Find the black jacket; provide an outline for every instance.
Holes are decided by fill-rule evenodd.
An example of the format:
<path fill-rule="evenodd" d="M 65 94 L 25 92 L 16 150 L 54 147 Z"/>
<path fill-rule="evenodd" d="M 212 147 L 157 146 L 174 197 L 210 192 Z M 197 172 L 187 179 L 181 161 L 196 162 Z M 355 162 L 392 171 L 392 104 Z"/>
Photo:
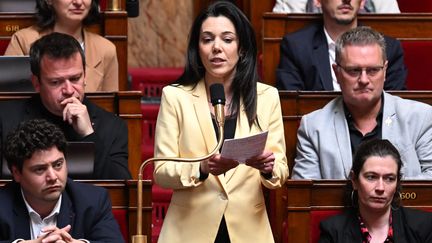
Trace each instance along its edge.
<path fill-rule="evenodd" d="M 432 213 L 408 208 L 401 207 L 396 210 L 392 210 L 392 219 L 395 243 L 425 243 L 432 242 Z M 360 223 L 357 216 L 357 211 L 351 208 L 342 214 L 331 217 L 325 220 L 320 223 L 320 229 L 321 231 L 319 243 L 345 243 L 349 242 L 351 243 L 362 242 L 360 227 Z"/>
<path fill-rule="evenodd" d="M 322 22 L 316 22 L 296 32 L 286 35 L 281 42 L 280 47 L 280 60 L 279 65 L 276 71 L 276 85 L 278 89 L 285 90 L 308 90 L 312 91 L 329 90 L 334 90 L 332 80 L 327 41 L 325 35 Z M 403 51 L 400 41 L 390 37 L 385 36 L 388 64 L 384 86 L 384 90 L 401 90 L 406 89 L 405 83 L 407 72 L 404 62 Z"/>
<path fill-rule="evenodd" d="M 84 137 L 80 137 L 71 126 L 60 117 L 52 114 L 42 104 L 39 94 L 35 94 L 31 99 L 6 101 L 0 102 L 0 119 L 1 147 L 3 152 L 4 141 L 7 135 L 11 130 L 15 129 L 18 124 L 23 121 L 38 118 L 43 118 L 59 126 L 64 133 L 68 141 L 83 141 L 94 142 L 95 146 L 95 155 L 94 174 L 92 179 L 130 179 L 131 177 L 128 167 L 128 132 L 126 124 L 122 119 L 109 112 L 106 111 L 84 98 L 83 104 L 86 105 L 94 129 L 94 133 Z"/>

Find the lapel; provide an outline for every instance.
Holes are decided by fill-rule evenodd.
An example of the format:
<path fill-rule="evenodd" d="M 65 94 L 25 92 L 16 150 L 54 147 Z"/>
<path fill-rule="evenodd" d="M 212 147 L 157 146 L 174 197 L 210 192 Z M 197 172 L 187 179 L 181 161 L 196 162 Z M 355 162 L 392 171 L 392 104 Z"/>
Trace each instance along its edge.
<path fill-rule="evenodd" d="M 84 35 L 84 39 L 85 53 L 86 63 L 87 67 L 94 69 L 101 61 L 102 60 L 100 55 L 91 55 L 93 54 L 95 53 L 94 49 L 97 48 L 91 44 L 93 43 L 90 41 L 91 37 L 89 33 L 85 28 L 83 31 Z"/>
<path fill-rule="evenodd" d="M 399 210 L 391 210 L 392 214 L 392 218 L 393 230 L 395 242 L 400 243 L 405 243 L 407 242 L 407 238 L 404 226 L 402 223 L 404 220 L 402 216 L 401 208 L 397 209 Z"/>
<path fill-rule="evenodd" d="M 360 230 L 360 223 L 357 217 L 357 212 L 355 209 L 351 209 L 350 208 L 347 222 L 346 230 L 344 230 L 343 242 L 361 242 L 362 238 Z"/>
<path fill-rule="evenodd" d="M 65 190 L 62 194 L 62 200 L 60 210 L 60 212 L 57 219 L 57 227 L 62 228 L 68 225 L 69 223 L 72 227 L 70 233 L 72 236 L 74 228 L 75 213 L 72 206 L 72 203 L 66 191 L 68 185 L 67 185 Z M 69 179 L 67 183 L 71 183 Z"/>
<path fill-rule="evenodd" d="M 13 209 L 15 217 L 13 220 L 14 222 L 15 236 L 13 237 L 18 238 L 30 239 L 30 231 L 29 218 L 28 211 L 23 200 L 19 185 L 15 185 L 15 192 L 14 207 Z"/>
<path fill-rule="evenodd" d="M 392 96 L 384 92 L 384 101 L 382 127 L 382 137 L 383 139 L 387 139 L 391 141 L 399 141 L 393 136 L 397 136 L 395 132 L 393 132 L 397 119 L 394 100 Z"/>
<path fill-rule="evenodd" d="M 217 138 L 214 129 L 211 116 L 210 115 L 210 109 L 208 103 L 208 98 L 206 92 L 205 82 L 202 79 L 192 91 L 194 111 L 200 127 L 201 134 L 204 139 L 207 150 L 206 153 L 210 153 L 217 145 Z M 222 175 L 217 176 L 221 184 L 225 188 L 225 177 L 222 173 Z"/>
<path fill-rule="evenodd" d="M 333 90 L 332 78 L 331 73 L 329 57 L 328 50 L 328 46 L 322 25 L 319 25 L 313 39 L 313 59 L 317 68 L 317 72 L 319 73 L 320 81 L 324 90 Z"/>
<path fill-rule="evenodd" d="M 210 114 L 210 109 L 208 104 L 208 100 L 206 92 L 206 89 L 204 81 L 200 81 L 197 85 L 192 91 L 194 111 L 197 119 L 199 123 L 201 133 L 204 139 L 207 150 L 206 153 L 210 152 L 216 147 L 217 143 L 216 134 L 214 130 Z"/>
<path fill-rule="evenodd" d="M 334 112 L 334 121 L 333 119 L 334 128 L 333 128 L 335 132 L 338 146 L 338 149 L 340 154 L 340 158 L 342 159 L 341 163 L 342 163 L 345 176 L 348 180 L 352 162 L 352 156 L 350 144 L 350 140 L 348 127 L 343 108 L 343 100 L 341 96 L 336 101 Z M 332 162 L 337 163 L 337 160 Z"/>
<path fill-rule="evenodd" d="M 85 29 L 83 30 L 84 36 L 85 57 L 86 61 L 86 76 L 87 84 L 86 89 L 91 90 L 98 90 L 100 87 L 103 80 L 103 73 L 97 67 L 101 64 L 103 56 L 97 54 L 97 48 L 103 48 L 103 46 L 96 46 L 95 41 L 90 39 L 93 39 L 88 31 Z"/>

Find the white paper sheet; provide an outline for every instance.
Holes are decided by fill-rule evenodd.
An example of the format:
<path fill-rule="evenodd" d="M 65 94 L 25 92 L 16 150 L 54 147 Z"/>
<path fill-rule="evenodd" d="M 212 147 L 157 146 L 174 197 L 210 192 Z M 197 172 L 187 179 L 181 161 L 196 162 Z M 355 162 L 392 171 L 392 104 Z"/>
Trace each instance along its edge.
<path fill-rule="evenodd" d="M 267 131 L 254 135 L 242 138 L 234 139 L 225 139 L 221 153 L 221 157 L 236 160 L 240 163 L 245 163 L 246 160 L 254 156 L 261 154 L 264 150 L 268 133 Z"/>

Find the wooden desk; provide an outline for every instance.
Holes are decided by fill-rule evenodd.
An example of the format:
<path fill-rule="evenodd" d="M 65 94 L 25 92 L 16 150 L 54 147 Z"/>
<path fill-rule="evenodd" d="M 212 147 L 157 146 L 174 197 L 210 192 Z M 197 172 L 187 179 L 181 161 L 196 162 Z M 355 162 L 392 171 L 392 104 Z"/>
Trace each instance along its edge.
<path fill-rule="evenodd" d="M 276 81 L 276 69 L 278 65 L 280 57 L 280 43 L 284 35 L 295 31 L 321 18 L 321 14 L 290 14 L 264 13 L 263 18 L 263 37 L 262 41 L 263 55 L 263 81 L 273 86 Z M 398 39 L 402 41 L 432 41 L 432 13 L 403 13 L 401 14 L 377 14 L 359 15 L 359 22 L 365 25 L 370 26 L 384 34 Z"/>
<path fill-rule="evenodd" d="M 127 37 L 128 33 L 127 16 L 124 6 L 125 1 L 123 1 L 123 10 L 119 11 L 105 11 L 101 13 L 102 16 L 102 20 L 100 24 L 91 26 L 90 30 L 103 36 L 112 42 L 113 42 L 116 47 L 119 67 L 119 90 L 123 91 L 128 90 L 127 73 Z M 35 23 L 35 18 L 33 13 L 8 13 L 2 12 L 0 15 L 0 41 L 9 40 L 13 33 L 19 30 L 30 26 Z"/>
<path fill-rule="evenodd" d="M 286 236 L 283 242 L 290 243 L 309 243 L 311 232 L 311 213 L 314 211 L 342 210 L 344 206 L 343 202 L 345 190 L 346 181 L 334 180 L 328 180 L 314 181 L 306 180 L 302 181 L 290 180 L 286 183 L 287 193 L 286 202 L 283 214 L 284 216 L 284 223 L 286 226 L 284 234 Z M 402 184 L 402 194 L 404 198 L 401 203 L 405 206 L 424 209 L 428 211 L 432 209 L 432 195 L 429 190 L 432 186 L 432 181 L 404 181 Z"/>
<path fill-rule="evenodd" d="M 115 210 L 127 210 L 129 242 L 131 242 L 131 237 L 136 234 L 137 214 L 137 180 L 131 180 L 127 181 L 119 180 L 81 180 L 81 182 L 92 184 L 106 188 L 109 192 L 112 203 L 112 209 Z M 142 231 L 144 235 L 147 235 L 148 242 L 151 242 L 152 209 L 151 188 L 151 181 L 143 181 L 143 227 Z M 0 180 L 0 186 L 2 186 L 8 182 L 8 180 Z"/>
<path fill-rule="evenodd" d="M 142 115 L 140 106 L 141 96 L 141 91 L 121 91 L 119 92 L 102 92 L 86 93 L 86 97 L 104 109 L 117 115 L 126 121 L 128 128 L 128 148 L 129 158 L 128 163 L 129 169 L 134 179 L 137 179 L 138 170 L 141 163 L 141 124 Z M 34 93 L 28 92 L 26 93 L 0 93 L 0 101 L 4 100 L 23 99 L 29 98 Z"/>

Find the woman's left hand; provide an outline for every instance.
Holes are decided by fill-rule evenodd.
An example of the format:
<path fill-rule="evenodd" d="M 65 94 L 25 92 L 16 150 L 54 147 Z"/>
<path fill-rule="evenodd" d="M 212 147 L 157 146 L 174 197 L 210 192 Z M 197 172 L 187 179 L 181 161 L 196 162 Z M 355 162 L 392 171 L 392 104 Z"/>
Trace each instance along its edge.
<path fill-rule="evenodd" d="M 275 157 L 272 151 L 264 151 L 263 153 L 254 157 L 247 159 L 245 164 L 254 168 L 258 169 L 261 173 L 266 174 L 272 173 L 274 165 Z"/>

